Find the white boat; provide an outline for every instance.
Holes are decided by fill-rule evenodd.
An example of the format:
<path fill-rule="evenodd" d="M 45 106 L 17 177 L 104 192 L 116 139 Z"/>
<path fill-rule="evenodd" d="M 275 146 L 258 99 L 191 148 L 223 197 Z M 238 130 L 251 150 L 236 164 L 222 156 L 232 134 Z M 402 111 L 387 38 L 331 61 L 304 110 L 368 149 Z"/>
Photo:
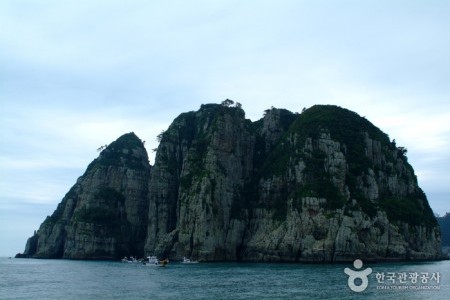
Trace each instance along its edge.
<path fill-rule="evenodd" d="M 136 262 L 140 262 L 137 259 L 132 256 L 129 257 L 131 258 L 129 258 L 125 256 L 125 257 L 121 259 L 122 262 L 131 263 Z"/>
<path fill-rule="evenodd" d="M 147 257 L 148 261 L 147 263 L 150 264 L 158 264 L 158 262 L 159 262 L 157 257 L 155 256 L 149 256 Z"/>
<path fill-rule="evenodd" d="M 160 260 L 155 256 L 150 256 L 146 258 L 148 258 L 148 262 L 144 263 L 145 265 L 150 266 L 165 267 L 169 262 L 169 260 L 168 259 Z"/>
<path fill-rule="evenodd" d="M 189 264 L 194 264 L 199 262 L 197 261 L 193 261 L 188 258 L 184 257 L 183 256 L 183 261 L 180 263 Z"/>

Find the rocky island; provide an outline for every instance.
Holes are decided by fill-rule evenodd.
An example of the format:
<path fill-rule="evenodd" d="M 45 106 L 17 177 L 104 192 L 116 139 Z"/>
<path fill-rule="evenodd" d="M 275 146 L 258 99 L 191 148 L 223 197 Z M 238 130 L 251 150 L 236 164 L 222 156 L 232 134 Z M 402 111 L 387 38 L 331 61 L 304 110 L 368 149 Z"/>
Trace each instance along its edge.
<path fill-rule="evenodd" d="M 133 133 L 124 134 L 104 149 L 64 197 L 52 215 L 46 218 L 34 235 L 28 239 L 23 257 L 82 259 L 117 259 L 127 255 L 139 256 L 154 255 L 176 259 L 187 257 L 202 261 L 338 262 L 359 259 L 375 261 L 441 259 L 441 240 L 439 227 L 424 193 L 418 185 L 414 170 L 408 162 L 405 148 L 399 146 L 368 120 L 349 110 L 331 105 L 316 105 L 297 113 L 275 108 L 266 110 L 263 118 L 254 122 L 247 119 L 241 105 L 226 99 L 222 104 L 205 104 L 197 111 L 183 113 L 176 118 L 166 131 L 160 134 L 154 165 L 150 166 L 143 142 Z"/>

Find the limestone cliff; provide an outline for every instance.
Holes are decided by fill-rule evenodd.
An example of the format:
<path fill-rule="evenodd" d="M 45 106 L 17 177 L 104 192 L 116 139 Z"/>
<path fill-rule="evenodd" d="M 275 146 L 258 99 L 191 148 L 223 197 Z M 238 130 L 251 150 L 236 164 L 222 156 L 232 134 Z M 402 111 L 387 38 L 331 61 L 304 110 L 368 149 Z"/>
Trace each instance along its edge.
<path fill-rule="evenodd" d="M 148 191 L 150 172 L 147 153 L 142 143 L 133 132 L 124 135 L 104 149 L 100 154 L 88 167 L 84 175 L 79 178 L 76 183 L 65 196 L 53 214 L 44 221 L 35 235 L 29 239 L 24 255 L 31 257 L 44 258 L 101 259 L 115 259 L 128 254 L 143 256 L 143 242 L 146 236 L 146 231 L 148 203 Z"/>
<path fill-rule="evenodd" d="M 432 259 L 440 256 L 440 237 L 435 219 L 424 194 L 417 184 L 416 177 L 404 154 L 406 150 L 390 142 L 387 136 L 365 119 L 350 111 L 332 106 L 314 106 L 304 112 L 294 121 L 264 162 L 262 170 L 256 177 L 256 200 L 250 205 L 253 215 L 249 220 L 249 229 L 245 241 L 246 246 L 242 254 L 244 260 L 295 261 L 345 261 L 360 258 L 367 260 L 414 259 Z"/>
<path fill-rule="evenodd" d="M 334 106 L 315 106 L 300 114 L 278 109 L 267 110 L 263 119 L 253 123 L 246 119 L 242 108 L 217 105 L 203 105 L 199 111 L 180 115 L 163 135 L 157 154 L 150 191 L 149 227 L 145 251 L 149 253 L 177 258 L 187 256 L 202 260 L 293 261 L 347 261 L 357 258 L 373 260 L 435 259 L 440 257 L 440 234 L 425 195 L 419 187 L 412 168 L 407 162 L 406 149 L 397 146 L 382 132 L 367 120 L 350 111 Z"/>
<path fill-rule="evenodd" d="M 252 177 L 253 161 L 254 137 L 251 132 L 251 121 L 244 119 L 244 111 L 239 108 L 216 105 L 203 105 L 199 111 L 180 115 L 163 135 L 157 154 L 151 180 L 150 194 L 149 226 L 145 252 L 167 255 L 174 257 L 191 256 L 209 260 L 236 260 L 236 248 L 240 245 L 247 223 L 231 217 L 233 205 L 241 200 L 244 183 Z"/>
<path fill-rule="evenodd" d="M 407 160 L 405 148 L 399 147 L 369 121 L 353 112 L 336 106 L 317 105 L 305 110 L 300 114 L 274 108 L 266 110 L 263 118 L 255 122 L 248 121 L 240 105 L 232 106 L 232 100 L 223 103 L 202 105 L 198 111 L 180 114 L 160 137 L 154 166 L 150 167 L 142 142 L 133 134 L 124 135 L 104 150 L 64 198 L 53 215 L 44 222 L 34 237 L 29 239 L 24 255 L 35 257 L 93 258 L 117 258 L 124 255 L 157 255 L 179 260 L 184 256 L 205 261 L 219 260 L 317 262 L 351 261 L 355 259 L 376 260 L 437 259 L 441 257 L 439 228 L 423 192 L 418 186 L 414 172 Z"/>

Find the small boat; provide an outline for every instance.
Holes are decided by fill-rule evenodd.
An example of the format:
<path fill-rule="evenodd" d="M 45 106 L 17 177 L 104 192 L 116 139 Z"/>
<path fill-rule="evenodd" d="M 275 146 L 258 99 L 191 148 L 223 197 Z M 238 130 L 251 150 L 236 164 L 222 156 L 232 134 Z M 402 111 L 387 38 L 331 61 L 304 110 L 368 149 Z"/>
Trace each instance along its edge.
<path fill-rule="evenodd" d="M 183 261 L 180 263 L 189 264 L 194 264 L 199 262 L 197 261 L 193 261 L 188 258 L 184 257 L 183 256 Z"/>
<path fill-rule="evenodd" d="M 130 263 L 134 262 L 138 262 L 138 260 L 132 256 L 129 257 L 131 258 L 129 258 L 125 256 L 125 257 L 120 260 L 123 262 Z"/>
<path fill-rule="evenodd" d="M 169 261 L 168 259 L 163 259 L 165 260 L 161 260 L 159 261 L 157 266 L 160 267 L 166 267 L 168 265 Z"/>
<path fill-rule="evenodd" d="M 158 258 L 155 256 L 148 256 L 147 259 L 148 259 L 148 263 L 151 264 L 157 264 L 158 262 Z"/>
<path fill-rule="evenodd" d="M 146 258 L 148 258 L 148 262 L 145 262 L 144 265 L 153 266 L 161 267 L 165 267 L 169 262 L 169 260 L 168 259 L 160 260 L 155 256 L 150 256 Z"/>

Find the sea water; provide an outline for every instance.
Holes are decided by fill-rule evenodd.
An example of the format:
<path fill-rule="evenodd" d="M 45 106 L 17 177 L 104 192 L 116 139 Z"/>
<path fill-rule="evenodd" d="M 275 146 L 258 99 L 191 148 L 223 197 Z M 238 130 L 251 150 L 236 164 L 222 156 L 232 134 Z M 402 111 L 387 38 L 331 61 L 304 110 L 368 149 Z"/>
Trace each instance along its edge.
<path fill-rule="evenodd" d="M 96 261 L 52 260 L 0 258 L 0 299 L 366 299 L 450 299 L 450 261 L 411 263 L 366 263 L 357 270 L 352 264 L 323 264 L 229 263 L 210 263 L 184 264 L 172 262 L 166 267 L 158 267 L 133 263 Z M 345 267 L 358 272 L 370 268 L 372 272 L 367 276 L 368 284 L 364 291 L 356 292 L 349 287 L 348 275 L 344 271 Z M 363 283 L 362 279 L 355 279 L 354 284 L 358 287 Z M 417 272 L 417 282 L 413 280 Z"/>

